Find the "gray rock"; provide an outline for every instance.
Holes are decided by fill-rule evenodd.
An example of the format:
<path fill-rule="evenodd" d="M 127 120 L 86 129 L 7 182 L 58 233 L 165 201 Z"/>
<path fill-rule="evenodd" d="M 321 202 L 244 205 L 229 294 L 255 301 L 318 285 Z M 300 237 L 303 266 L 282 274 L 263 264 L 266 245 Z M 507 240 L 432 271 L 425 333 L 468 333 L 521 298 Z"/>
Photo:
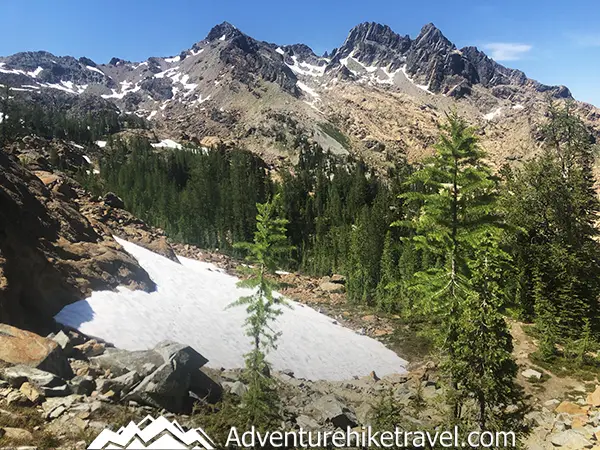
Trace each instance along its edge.
<path fill-rule="evenodd" d="M 133 352 L 111 348 L 106 349 L 105 353 L 100 356 L 89 359 L 105 370 L 110 370 L 113 375 L 121 376 L 133 371 L 137 372 L 139 376 L 143 378 L 149 375 L 166 362 L 172 360 L 175 364 L 184 365 L 190 370 L 199 369 L 209 361 L 189 346 L 173 342 L 161 342 L 153 350 L 139 351 L 133 351 Z"/>
<path fill-rule="evenodd" d="M 217 403 L 222 398 L 223 388 L 220 384 L 216 382 L 204 372 L 201 370 L 192 370 L 190 381 L 189 391 L 193 393 L 195 397 L 212 404 Z"/>
<path fill-rule="evenodd" d="M 382 381 L 392 384 L 402 384 L 407 382 L 408 380 L 408 375 L 406 374 L 389 374 L 382 377 Z"/>
<path fill-rule="evenodd" d="M 24 382 L 28 381 L 32 384 L 38 387 L 55 386 L 65 383 L 61 379 L 54 374 L 27 366 L 21 365 L 11 367 L 0 370 L 0 377 L 9 383 L 13 388 L 19 388 Z"/>
<path fill-rule="evenodd" d="M 119 394 L 124 390 L 124 385 L 115 379 L 108 379 L 103 378 L 96 380 L 96 391 L 101 395 L 105 395 L 111 391 L 115 394 Z"/>
<path fill-rule="evenodd" d="M 162 356 L 164 362 L 171 361 L 175 362 L 177 364 L 184 364 L 188 369 L 192 370 L 199 369 L 205 365 L 208 361 L 205 357 L 189 346 L 170 341 L 163 341 L 156 345 L 153 351 Z"/>
<path fill-rule="evenodd" d="M 68 382 L 74 394 L 88 396 L 92 394 L 96 387 L 96 384 L 93 377 L 87 376 L 76 376 Z"/>
<path fill-rule="evenodd" d="M 371 417 L 373 410 L 373 406 L 368 402 L 363 402 L 356 410 L 356 416 L 358 421 L 360 425 L 367 426 L 371 424 Z"/>
<path fill-rule="evenodd" d="M 118 376 L 114 379 L 103 381 L 101 391 L 107 392 L 128 392 L 122 398 L 123 402 L 134 401 L 141 404 L 164 409 L 173 412 L 184 412 L 191 408 L 189 392 L 193 392 L 195 398 L 220 398 L 222 388 L 199 370 L 208 360 L 189 346 L 173 342 L 161 342 L 154 349 L 146 351 L 130 352 L 108 348 L 104 355 L 92 359 L 94 363 Z M 136 377 L 130 372 L 136 372 L 142 380 L 134 386 L 130 384 Z M 124 386 L 134 387 L 130 390 L 124 388 Z"/>
<path fill-rule="evenodd" d="M 318 430 L 321 428 L 319 423 L 317 421 L 306 415 L 301 415 L 296 418 L 296 422 L 298 426 L 304 430 Z"/>
<path fill-rule="evenodd" d="M 43 417 L 47 419 L 55 419 L 59 417 L 66 411 L 75 403 L 80 400 L 81 397 L 76 395 L 70 395 L 63 398 L 50 398 L 45 401 L 42 405 L 43 413 Z"/>
<path fill-rule="evenodd" d="M 105 205 L 110 206 L 114 208 L 123 209 L 125 208 L 125 205 L 122 199 L 115 194 L 111 192 L 109 192 L 104 196 L 103 200 Z"/>
<path fill-rule="evenodd" d="M 428 385 L 424 387 L 423 386 L 421 394 L 424 400 L 430 400 L 438 396 L 441 392 L 441 390 L 438 390 L 435 385 Z"/>
<path fill-rule="evenodd" d="M 189 371 L 183 366 L 179 366 L 168 361 L 162 365 L 155 371 L 146 377 L 142 381 L 136 388 L 123 398 L 124 401 L 132 400 L 142 404 L 165 409 L 171 412 L 184 412 L 189 390 L 191 375 Z"/>
<path fill-rule="evenodd" d="M 568 449 L 572 450 L 588 448 L 592 447 L 592 442 L 578 432 L 574 430 L 567 430 L 554 434 L 550 435 L 550 442 L 554 445 L 563 449 Z"/>
<path fill-rule="evenodd" d="M 10 406 L 10 405 L 19 406 L 31 406 L 32 402 L 22 393 L 19 391 L 10 391 L 6 397 L 6 404 Z"/>
<path fill-rule="evenodd" d="M 61 330 L 56 335 L 52 337 L 52 340 L 58 344 L 67 355 L 71 352 L 72 348 L 72 346 L 71 339 Z"/>
<path fill-rule="evenodd" d="M 325 395 L 312 403 L 311 407 L 317 416 L 324 422 L 330 422 L 335 426 L 344 430 L 348 427 L 352 428 L 356 426 L 358 422 L 355 415 L 348 407 L 343 404 L 333 395 Z"/>
<path fill-rule="evenodd" d="M 142 379 L 142 378 L 137 371 L 133 370 L 125 374 L 110 380 L 118 385 L 119 392 L 123 395 L 131 391 Z"/>
<path fill-rule="evenodd" d="M 12 440 L 32 442 L 34 438 L 32 434 L 27 430 L 19 428 L 4 427 L 0 429 L 3 433 L 0 433 L 0 438 L 3 437 Z"/>
<path fill-rule="evenodd" d="M 148 375 L 164 362 L 160 355 L 152 351 L 135 351 L 131 352 L 122 350 L 108 348 L 102 356 L 90 358 L 90 360 L 104 370 L 109 370 L 113 375 L 118 376 L 124 375 L 131 371 L 136 371 L 140 376 L 144 377 Z"/>
<path fill-rule="evenodd" d="M 328 281 L 323 283 L 319 284 L 319 289 L 322 291 L 329 293 L 342 293 L 346 290 L 343 284 L 335 283 Z"/>
<path fill-rule="evenodd" d="M 542 376 L 542 373 L 538 371 L 532 369 L 528 369 L 524 371 L 523 370 L 522 375 L 523 377 L 529 379 L 537 380 L 541 380 Z"/>
<path fill-rule="evenodd" d="M 66 378 L 70 378 L 73 374 L 70 366 L 64 353 L 58 344 L 52 340 L 45 338 L 33 333 L 26 331 L 4 324 L 0 324 L 0 361 L 4 361 L 10 365 L 27 366 L 48 372 Z"/>
<path fill-rule="evenodd" d="M 65 381 L 54 374 L 23 365 L 19 365 L 0 370 L 0 377 L 9 382 L 12 387 L 20 388 L 23 383 L 28 382 L 35 387 L 46 397 L 52 397 L 68 395 L 70 390 Z"/>
<path fill-rule="evenodd" d="M 241 381 L 237 381 L 232 383 L 228 383 L 229 391 L 233 394 L 239 397 L 242 397 L 248 391 L 248 387 L 243 383 Z"/>

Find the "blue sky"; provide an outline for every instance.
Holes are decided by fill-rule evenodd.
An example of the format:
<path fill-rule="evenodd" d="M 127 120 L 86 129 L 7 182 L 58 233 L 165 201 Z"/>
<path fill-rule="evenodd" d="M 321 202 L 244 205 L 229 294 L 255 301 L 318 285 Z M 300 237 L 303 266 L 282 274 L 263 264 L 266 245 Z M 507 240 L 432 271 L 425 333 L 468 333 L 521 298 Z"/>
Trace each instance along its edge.
<path fill-rule="evenodd" d="M 600 5 L 597 0 L 518 0 L 425 1 L 375 0 L 300 0 L 296 1 L 272 0 L 212 0 L 105 0 L 101 1 L 83 0 L 2 0 L 0 12 L 0 56 L 27 50 L 47 50 L 58 55 L 88 56 L 100 64 L 115 56 L 134 61 L 141 61 L 150 56 L 168 56 L 177 54 L 205 37 L 212 26 L 226 20 L 255 38 L 281 44 L 304 42 L 318 53 L 330 50 L 343 42 L 350 28 L 363 21 L 376 21 L 390 25 L 397 32 L 415 37 L 424 23 L 433 22 L 456 46 L 477 45 L 505 65 L 523 70 L 530 77 L 547 84 L 563 84 L 569 87 L 577 99 L 600 105 Z"/>

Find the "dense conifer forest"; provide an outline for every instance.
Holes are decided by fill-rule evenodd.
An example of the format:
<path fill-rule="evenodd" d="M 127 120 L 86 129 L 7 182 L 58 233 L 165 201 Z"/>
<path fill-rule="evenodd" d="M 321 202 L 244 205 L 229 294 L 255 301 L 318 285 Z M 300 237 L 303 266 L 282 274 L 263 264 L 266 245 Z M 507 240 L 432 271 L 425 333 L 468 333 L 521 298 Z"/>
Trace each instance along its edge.
<path fill-rule="evenodd" d="M 598 330 L 597 296 L 600 288 L 597 273 L 600 254 L 595 223 L 598 207 L 592 171 L 594 145 L 592 137 L 570 108 L 550 107 L 544 130 L 545 148 L 539 155 L 519 167 L 505 167 L 495 175 L 485 163 L 485 152 L 479 148 L 475 134 L 459 117 L 450 116 L 451 127 L 459 123 L 476 150 L 454 164 L 457 143 L 451 143 L 457 130 L 442 128 L 436 155 L 419 165 L 402 163 L 385 177 L 378 176 L 361 161 L 340 158 L 322 151 L 318 146 L 303 146 L 297 165 L 274 171 L 252 153 L 239 149 L 212 149 L 188 147 L 181 151 L 156 151 L 146 139 L 111 140 L 100 163 L 100 176 L 85 175 L 85 184 L 97 194 L 113 191 L 123 198 L 129 210 L 148 222 L 164 229 L 173 239 L 240 255 L 234 243 L 251 241 L 255 227 L 256 203 L 263 203 L 277 193 L 281 194 L 289 244 L 293 247 L 286 266 L 313 275 L 341 273 L 348 277 L 348 301 L 376 306 L 389 311 L 405 310 L 419 315 L 415 302 L 420 292 L 414 281 L 425 275 L 445 271 L 449 255 L 460 252 L 445 248 L 454 239 L 469 246 L 485 232 L 490 251 L 502 253 L 498 288 L 509 308 L 523 319 L 536 320 L 553 334 L 575 337 L 583 330 L 586 317 L 592 330 Z M 470 263 L 460 255 L 454 266 L 467 267 Z M 452 179 L 455 170 L 459 179 Z"/>

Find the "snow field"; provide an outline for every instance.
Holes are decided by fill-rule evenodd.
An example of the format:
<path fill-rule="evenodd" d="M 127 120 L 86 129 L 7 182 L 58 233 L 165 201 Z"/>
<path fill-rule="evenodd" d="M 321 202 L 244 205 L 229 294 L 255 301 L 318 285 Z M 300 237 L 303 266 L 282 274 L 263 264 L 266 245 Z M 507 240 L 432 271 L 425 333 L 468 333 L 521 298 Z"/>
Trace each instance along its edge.
<path fill-rule="evenodd" d="M 130 254 L 136 258 L 158 286 L 156 292 L 131 291 L 123 287 L 117 292 L 108 291 L 94 292 L 91 297 L 67 306 L 55 317 L 58 322 L 76 328 L 89 335 L 101 338 L 120 348 L 135 350 L 152 348 L 160 341 L 168 339 L 191 345 L 209 360 L 208 366 L 216 368 L 235 368 L 244 366 L 244 356 L 252 347 L 243 327 L 246 316 L 245 307 L 226 308 L 242 295 L 248 295 L 251 291 L 236 287 L 237 279 L 210 264 L 181 257 L 179 264 L 129 242 L 116 239 Z M 267 357 L 276 370 L 290 369 L 299 377 L 310 379 L 344 380 L 366 375 L 374 371 L 380 376 L 392 373 L 403 373 L 407 363 L 379 342 L 341 326 L 332 319 L 305 305 L 288 300 L 289 307 L 282 307 L 283 314 L 278 317 L 274 329 L 281 332 L 277 349 L 270 352 Z"/>

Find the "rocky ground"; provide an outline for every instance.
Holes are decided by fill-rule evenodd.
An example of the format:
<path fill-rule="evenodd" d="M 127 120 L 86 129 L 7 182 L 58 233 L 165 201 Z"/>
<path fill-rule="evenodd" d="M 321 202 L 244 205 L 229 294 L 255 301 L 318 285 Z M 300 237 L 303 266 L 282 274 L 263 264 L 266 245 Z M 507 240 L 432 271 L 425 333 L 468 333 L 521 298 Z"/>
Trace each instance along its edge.
<path fill-rule="evenodd" d="M 34 445 L 38 448 L 85 448 L 96 435 L 105 428 L 117 429 L 131 420 L 162 414 L 189 426 L 202 422 L 202 413 L 194 413 L 193 402 L 203 405 L 218 403 L 226 395 L 240 397 L 248 388 L 241 380 L 241 370 L 202 369 L 207 360 L 188 346 L 165 341 L 152 350 L 133 352 L 119 350 L 73 331 L 62 331 L 45 338 L 3 324 L 0 328 L 0 361 L 6 361 L 0 372 L 0 445 Z M 435 365 L 429 364 L 408 374 L 386 376 L 381 379 L 374 373 L 367 377 L 341 382 L 309 381 L 295 378 L 292 372 L 273 373 L 282 397 L 286 430 L 298 428 L 331 430 L 369 424 L 373 407 L 378 398 L 390 391 L 399 403 L 408 407 L 421 398 L 426 401 L 439 397 L 443 391 L 433 370 Z M 422 408 L 419 419 L 426 423 L 439 419 L 438 409 Z"/>

